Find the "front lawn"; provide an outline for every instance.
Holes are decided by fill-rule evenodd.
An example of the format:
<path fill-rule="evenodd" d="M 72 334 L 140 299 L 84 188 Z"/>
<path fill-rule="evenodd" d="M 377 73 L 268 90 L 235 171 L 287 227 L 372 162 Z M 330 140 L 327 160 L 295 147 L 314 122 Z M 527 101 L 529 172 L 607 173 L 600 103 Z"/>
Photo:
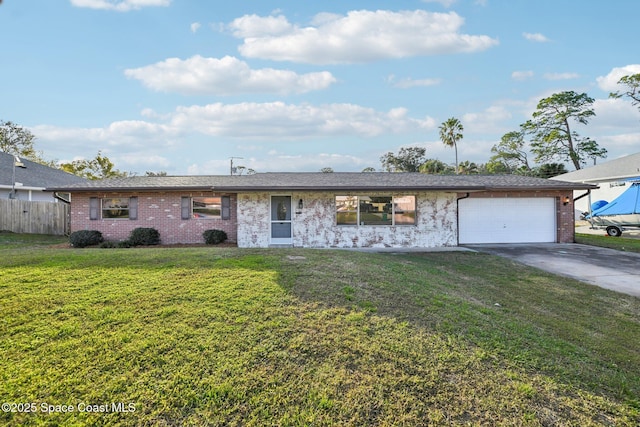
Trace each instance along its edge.
<path fill-rule="evenodd" d="M 576 234 L 575 239 L 576 243 L 602 247 L 631 252 L 636 252 L 640 253 L 640 239 L 636 238 L 612 237 L 605 235 L 604 236 L 589 234 Z"/>
<path fill-rule="evenodd" d="M 0 424 L 19 425 L 425 425 L 601 425 L 636 426 L 640 420 L 640 299 L 547 274 L 497 257 L 475 253 L 375 254 L 332 250 L 252 250 L 229 248 L 60 249 L 16 245 L 0 246 L 0 401 L 13 404 L 0 411 Z M 26 408 L 36 413 L 13 412 Z"/>

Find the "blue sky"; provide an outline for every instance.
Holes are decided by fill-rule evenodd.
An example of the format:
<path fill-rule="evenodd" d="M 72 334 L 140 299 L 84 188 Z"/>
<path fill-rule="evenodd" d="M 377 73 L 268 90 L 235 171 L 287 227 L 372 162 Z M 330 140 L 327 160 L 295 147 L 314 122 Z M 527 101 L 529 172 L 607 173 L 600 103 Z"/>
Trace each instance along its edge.
<path fill-rule="evenodd" d="M 109 0 L 4 0 L 0 6 L 0 37 L 3 42 L 0 72 L 0 118 L 28 127 L 37 137 L 36 146 L 46 158 L 64 161 L 94 157 L 99 150 L 113 160 L 118 169 L 142 174 L 146 171 L 165 171 L 171 174 L 228 174 L 230 156 L 243 157 L 234 162 L 257 171 L 316 171 L 326 166 L 338 171 L 359 171 L 367 167 L 381 168 L 379 156 L 404 146 L 424 146 L 428 157 L 454 163 L 454 152 L 439 141 L 438 125 L 450 117 L 457 117 L 464 126 L 464 138 L 459 143 L 459 159 L 483 163 L 489 159 L 491 146 L 530 117 L 540 99 L 561 91 L 587 92 L 595 101 L 596 116 L 589 125 L 575 127 L 581 135 L 589 136 L 609 151 L 608 160 L 640 151 L 640 111 L 628 101 L 607 99 L 620 76 L 640 72 L 636 32 L 631 17 L 640 15 L 639 1 L 505 0 L 283 1 Z"/>

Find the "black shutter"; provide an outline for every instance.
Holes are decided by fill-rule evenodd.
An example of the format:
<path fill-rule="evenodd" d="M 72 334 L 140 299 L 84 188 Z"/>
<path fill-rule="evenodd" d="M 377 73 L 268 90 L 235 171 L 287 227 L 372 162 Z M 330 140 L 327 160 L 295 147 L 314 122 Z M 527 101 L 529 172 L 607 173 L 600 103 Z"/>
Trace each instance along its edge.
<path fill-rule="evenodd" d="M 189 197 L 182 197 L 181 200 L 181 219 L 186 220 L 190 219 L 191 217 L 191 198 Z"/>
<path fill-rule="evenodd" d="M 91 220 L 98 220 L 99 218 L 99 213 L 100 203 L 99 199 L 95 197 L 91 197 L 89 201 L 90 219 Z"/>
<path fill-rule="evenodd" d="M 221 199 L 221 219 L 224 220 L 229 220 L 231 215 L 230 208 L 231 210 L 231 200 L 230 196 L 223 196 Z"/>
<path fill-rule="evenodd" d="M 136 197 L 130 197 L 129 200 L 129 220 L 137 220 L 138 218 L 138 198 Z"/>

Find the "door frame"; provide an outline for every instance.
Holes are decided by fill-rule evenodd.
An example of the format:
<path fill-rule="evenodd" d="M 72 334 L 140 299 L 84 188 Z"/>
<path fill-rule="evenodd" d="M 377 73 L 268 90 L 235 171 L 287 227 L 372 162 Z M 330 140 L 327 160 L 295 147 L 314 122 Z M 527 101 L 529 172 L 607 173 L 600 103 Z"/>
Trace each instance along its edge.
<path fill-rule="evenodd" d="M 269 241 L 271 245 L 292 245 L 293 241 L 293 198 L 291 194 L 285 194 L 275 193 L 269 195 L 269 237 Z M 290 220 L 275 220 L 272 218 L 273 206 L 273 197 L 289 197 L 289 204 Z M 290 236 L 287 238 L 273 238 L 273 232 L 272 227 L 273 223 L 290 223 Z"/>

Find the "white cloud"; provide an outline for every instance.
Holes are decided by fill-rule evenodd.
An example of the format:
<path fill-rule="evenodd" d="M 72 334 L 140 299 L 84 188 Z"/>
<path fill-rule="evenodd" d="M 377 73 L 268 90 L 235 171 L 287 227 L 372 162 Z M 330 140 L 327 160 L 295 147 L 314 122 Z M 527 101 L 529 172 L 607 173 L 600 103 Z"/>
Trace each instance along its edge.
<path fill-rule="evenodd" d="M 65 128 L 43 125 L 34 127 L 32 131 L 40 139 L 47 142 L 64 142 L 72 145 L 77 142 L 85 146 L 89 143 L 98 150 L 107 147 L 118 147 L 118 150 L 126 150 L 138 148 L 150 148 L 154 146 L 170 146 L 180 131 L 165 124 L 158 124 L 145 121 L 131 120 L 114 122 L 105 127 L 93 128 Z"/>
<path fill-rule="evenodd" d="M 267 68 L 255 70 L 251 69 L 247 63 L 234 57 L 226 56 L 220 59 L 212 58 L 205 58 L 197 55 L 185 60 L 170 58 L 154 64 L 139 68 L 125 70 L 125 76 L 139 80 L 146 86 L 157 91 L 196 95 L 210 94 L 215 95 L 230 95 L 244 93 L 276 93 L 280 94 L 301 93 L 325 89 L 337 81 L 330 72 L 316 72 L 304 74 L 298 74 L 292 71 Z"/>
<path fill-rule="evenodd" d="M 544 73 L 543 77 L 548 80 L 566 80 L 575 79 L 580 77 L 580 75 L 576 73 L 571 73 L 565 72 L 567 73 Z"/>
<path fill-rule="evenodd" d="M 504 123 L 508 121 L 512 118 L 511 112 L 503 105 L 493 105 L 478 113 L 470 113 L 464 114 L 461 121 L 465 127 L 465 131 L 471 133 L 492 133 L 499 132 L 504 129 Z"/>
<path fill-rule="evenodd" d="M 38 126 L 31 129 L 45 151 L 54 146 L 61 159 L 80 155 L 91 159 L 99 149 L 122 170 L 134 170 L 142 173 L 146 170 L 166 170 L 170 173 L 185 173 L 173 168 L 177 158 L 189 165 L 187 173 L 225 173 L 228 169 L 228 161 L 222 160 L 232 153 L 245 157 L 241 165 L 260 171 L 304 170 L 311 171 L 327 166 L 340 170 L 353 170 L 369 166 L 379 167 L 380 148 L 374 144 L 364 143 L 357 153 L 302 154 L 292 159 L 288 148 L 289 144 L 305 144 L 311 140 L 332 141 L 343 141 L 342 146 L 349 146 L 359 140 L 371 140 L 387 135 L 424 134 L 436 130 L 436 122 L 432 117 L 412 118 L 405 107 L 381 111 L 353 104 L 299 105 L 274 102 L 267 103 L 210 104 L 179 107 L 167 114 L 158 114 L 149 109 L 142 110 L 146 120 L 116 121 L 103 127 L 81 128 L 64 128 L 52 126 Z"/>
<path fill-rule="evenodd" d="M 468 35 L 459 32 L 465 20 L 454 12 L 444 13 L 433 13 L 421 10 L 396 12 L 380 10 L 376 11 L 350 11 L 347 15 L 319 14 L 308 28 L 290 24 L 284 16 L 261 17 L 254 15 L 247 15 L 235 20 L 228 26 L 236 37 L 243 38 L 243 43 L 239 48 L 240 53 L 247 57 L 318 64 L 361 63 L 385 59 L 442 54 L 475 52 L 485 50 L 498 44 L 497 40 L 485 35 Z"/>
<path fill-rule="evenodd" d="M 190 25 L 191 32 L 195 33 L 200 29 L 201 25 L 199 22 L 195 22 Z"/>
<path fill-rule="evenodd" d="M 407 111 L 403 109 L 393 109 L 386 113 L 353 104 L 332 104 L 319 106 L 287 104 L 282 102 L 262 103 L 245 102 L 237 104 L 223 104 L 219 103 L 202 106 L 178 107 L 171 120 L 171 126 L 183 129 L 190 129 L 206 135 L 259 140 L 295 140 L 318 137 L 342 135 L 365 137 L 372 137 L 387 133 L 399 133 L 434 128 L 435 122 L 432 118 L 414 119 L 407 116 Z"/>
<path fill-rule="evenodd" d="M 601 76 L 596 79 L 599 87 L 603 90 L 609 92 L 613 92 L 617 91 L 622 88 L 617 84 L 621 77 L 635 74 L 640 73 L 640 64 L 631 64 L 626 66 L 613 68 L 606 76 Z"/>
<path fill-rule="evenodd" d="M 638 121 L 640 121 L 640 116 L 636 107 L 629 102 L 623 99 L 616 99 L 607 98 L 603 99 L 596 99 L 592 107 L 597 115 L 590 120 L 590 128 L 596 128 L 599 132 L 605 130 L 608 132 L 629 132 L 638 131 Z M 636 140 L 636 145 L 640 142 L 640 138 Z"/>
<path fill-rule="evenodd" d="M 144 7 L 159 7 L 157 6 L 165 7 L 169 6 L 172 0 L 70 0 L 71 4 L 74 6 L 94 9 L 109 10 L 124 12 L 140 9 Z"/>
<path fill-rule="evenodd" d="M 64 141 L 70 146 L 78 145 L 86 147 L 89 142 L 93 150 L 117 146 L 119 151 L 128 152 L 138 149 L 149 149 L 181 145 L 180 139 L 188 134 L 195 134 L 241 140 L 266 141 L 299 140 L 330 136 L 359 137 L 365 138 L 388 134 L 430 130 L 436 127 L 435 119 L 428 117 L 418 119 L 409 117 L 409 112 L 403 108 L 397 108 L 384 112 L 352 104 L 332 104 L 317 106 L 305 104 L 286 104 L 282 102 L 264 103 L 213 104 L 176 107 L 175 111 L 165 115 L 159 115 L 149 109 L 142 110 L 145 116 L 158 122 L 139 120 L 116 121 L 104 127 L 92 128 L 63 128 L 51 126 L 36 126 L 31 130 L 44 144 Z"/>
<path fill-rule="evenodd" d="M 532 71 L 515 71 L 513 72 L 512 72 L 511 76 L 513 80 L 522 81 L 532 78 L 534 76 L 534 72 Z"/>
<path fill-rule="evenodd" d="M 238 38 L 249 38 L 269 36 L 276 36 L 287 33 L 293 30 L 294 28 L 283 15 L 263 17 L 254 14 L 248 15 L 235 19 L 230 25 L 234 36 Z"/>
<path fill-rule="evenodd" d="M 524 38 L 530 41 L 539 42 L 548 42 L 550 41 L 547 37 L 540 33 L 530 33 L 524 32 L 523 35 Z"/>
<path fill-rule="evenodd" d="M 131 153 L 117 156 L 118 166 L 125 170 L 129 167 L 139 170 L 143 169 L 158 173 L 162 168 L 167 168 L 171 165 L 171 161 L 165 157 L 157 155 L 151 154 L 148 152 L 139 152 L 135 153 Z M 126 167 L 121 167 L 120 164 L 126 165 Z"/>

